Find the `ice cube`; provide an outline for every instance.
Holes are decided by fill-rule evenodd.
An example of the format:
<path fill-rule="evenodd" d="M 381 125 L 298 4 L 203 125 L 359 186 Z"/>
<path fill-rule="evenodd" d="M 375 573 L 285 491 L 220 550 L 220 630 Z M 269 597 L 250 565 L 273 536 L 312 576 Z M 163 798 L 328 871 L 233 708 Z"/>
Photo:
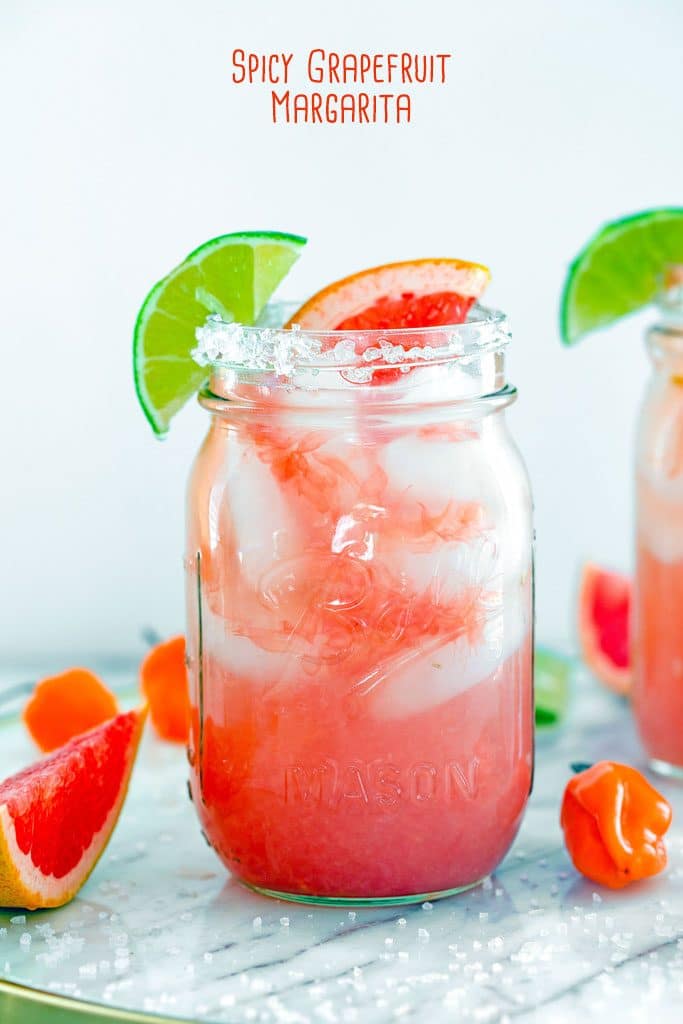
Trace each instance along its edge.
<path fill-rule="evenodd" d="M 416 593 L 423 593 L 429 588 L 439 603 L 447 602 L 467 587 L 494 587 L 502 585 L 498 579 L 502 571 L 497 547 L 492 532 L 487 532 L 471 540 L 449 544 L 439 541 L 432 551 L 418 552 L 397 548 L 385 555 L 402 580 L 407 581 Z"/>
<path fill-rule="evenodd" d="M 501 591 L 491 603 L 488 620 L 476 642 L 466 636 L 441 644 L 438 638 L 431 638 L 419 647 L 405 652 L 382 672 L 364 698 L 373 715 L 382 719 L 396 719 L 421 712 L 448 701 L 457 695 L 489 678 L 522 643 L 530 628 L 530 613 L 528 593 L 505 593 Z"/>
<path fill-rule="evenodd" d="M 253 449 L 244 447 L 239 454 L 226 481 L 224 495 L 221 502 L 220 515 L 223 519 L 221 531 L 223 537 L 232 537 L 243 580 L 249 587 L 256 588 L 262 575 L 280 558 L 287 557 L 303 547 L 300 525 L 297 521 L 280 483 L 275 479 L 271 467 L 259 458 Z M 220 544 L 220 538 L 216 538 L 216 543 Z"/>
<path fill-rule="evenodd" d="M 680 481 L 671 481 L 653 480 L 652 476 L 640 471 L 638 485 L 639 500 L 638 519 L 638 531 L 639 543 L 648 550 L 662 563 L 673 563 L 683 561 L 683 532 L 680 527 L 683 516 L 683 491 Z"/>
<path fill-rule="evenodd" d="M 405 507 L 414 504 L 416 515 L 423 509 L 432 517 L 444 515 L 448 509 L 475 507 L 480 509 L 482 537 L 487 537 L 489 553 L 495 550 L 500 561 L 499 571 L 507 578 L 520 575 L 528 559 L 531 546 L 530 496 L 526 474 L 518 452 L 504 432 L 496 429 L 483 436 L 453 442 L 415 433 L 393 440 L 377 451 L 377 458 L 387 476 L 387 504 L 390 511 L 393 501 Z M 438 556 L 444 565 L 450 558 L 450 553 L 438 551 Z M 477 560 L 481 553 L 475 548 L 473 556 Z"/>
<path fill-rule="evenodd" d="M 206 609 L 203 620 L 203 643 L 207 656 L 229 674 L 242 679 L 249 679 L 254 685 L 265 689 L 285 679 L 297 670 L 296 660 L 289 650 L 270 650 L 256 643 L 246 635 L 239 635 L 234 632 L 232 624 L 225 619 L 222 614 Z M 229 692 L 225 697 L 229 705 Z"/>

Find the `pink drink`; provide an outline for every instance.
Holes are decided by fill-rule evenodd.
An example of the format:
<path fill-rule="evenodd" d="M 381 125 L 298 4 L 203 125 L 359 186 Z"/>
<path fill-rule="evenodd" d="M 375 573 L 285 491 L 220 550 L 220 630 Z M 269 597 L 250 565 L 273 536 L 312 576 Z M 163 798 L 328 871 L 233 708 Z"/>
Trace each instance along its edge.
<path fill-rule="evenodd" d="M 653 759 L 683 768 L 683 559 L 672 563 L 659 560 L 642 544 L 638 552 L 637 594 L 638 644 L 635 698 L 639 731 L 645 748 Z"/>
<path fill-rule="evenodd" d="M 317 380 L 315 392 L 253 391 L 230 380 L 225 396 L 206 399 L 215 420 L 195 465 L 189 496 L 188 605 L 194 714 L 190 747 L 193 797 L 206 835 L 231 872 L 252 886 L 298 899 L 398 900 L 448 892 L 473 884 L 497 867 L 517 832 L 530 789 L 532 766 L 531 530 L 527 478 L 505 426 L 503 409 L 514 393 L 464 402 L 458 392 L 464 381 L 432 366 L 412 370 L 380 388 L 353 379 L 340 394 Z"/>
<path fill-rule="evenodd" d="M 634 599 L 634 706 L 640 735 L 655 768 L 665 772 L 683 770 L 683 378 L 661 372 L 653 381 L 642 413 L 638 466 L 638 525 L 637 568 Z M 676 370 L 675 349 L 662 364 Z M 683 358 L 683 336 L 679 361 Z"/>

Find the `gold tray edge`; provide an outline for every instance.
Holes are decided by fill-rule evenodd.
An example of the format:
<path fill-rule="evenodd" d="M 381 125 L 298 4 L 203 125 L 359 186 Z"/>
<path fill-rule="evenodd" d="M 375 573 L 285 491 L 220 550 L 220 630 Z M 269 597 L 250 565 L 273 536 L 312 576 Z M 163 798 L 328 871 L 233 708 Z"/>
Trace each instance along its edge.
<path fill-rule="evenodd" d="M 103 1020 L 118 1024 L 193 1024 L 188 1018 L 170 1017 L 150 1013 L 120 1009 L 84 1000 L 75 1000 L 57 993 L 50 993 L 0 978 L 0 1020 L 5 1024 L 68 1024 L 100 1024 Z"/>

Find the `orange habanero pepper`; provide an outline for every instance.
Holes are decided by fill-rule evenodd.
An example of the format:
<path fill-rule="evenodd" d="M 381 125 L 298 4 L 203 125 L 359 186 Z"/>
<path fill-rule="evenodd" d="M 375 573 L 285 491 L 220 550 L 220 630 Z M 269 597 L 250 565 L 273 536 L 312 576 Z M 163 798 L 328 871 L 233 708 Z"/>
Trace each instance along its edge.
<path fill-rule="evenodd" d="M 576 775 L 567 783 L 563 798 L 560 819 L 568 852 L 576 869 L 591 880 L 614 889 L 656 874 L 663 870 L 667 862 L 666 848 L 662 838 L 671 824 L 672 812 L 668 801 L 633 767 L 602 760 Z"/>

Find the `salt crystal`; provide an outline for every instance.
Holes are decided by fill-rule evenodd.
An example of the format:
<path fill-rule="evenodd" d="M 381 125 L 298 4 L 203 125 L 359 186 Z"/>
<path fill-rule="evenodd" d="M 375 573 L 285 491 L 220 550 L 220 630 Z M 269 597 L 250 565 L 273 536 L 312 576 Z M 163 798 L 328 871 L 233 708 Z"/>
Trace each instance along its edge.
<path fill-rule="evenodd" d="M 431 902 L 427 901 L 422 904 L 422 910 L 425 911 L 430 911 L 433 909 L 433 905 Z"/>
<path fill-rule="evenodd" d="M 288 928 L 290 925 L 290 921 L 289 917 L 280 917 L 280 925 L 283 927 Z"/>
<path fill-rule="evenodd" d="M 418 941 L 425 943 L 429 941 L 430 934 L 428 930 L 424 928 L 418 928 Z"/>
<path fill-rule="evenodd" d="M 254 930 L 260 930 L 262 927 L 262 920 L 261 916 L 255 916 L 252 923 Z"/>
<path fill-rule="evenodd" d="M 10 918 L 10 924 L 15 925 L 22 925 L 26 924 L 26 915 L 17 915 Z"/>
<path fill-rule="evenodd" d="M 19 941 L 21 946 L 25 947 L 29 947 L 31 943 L 31 935 L 27 932 L 21 934 L 21 936 Z"/>
<path fill-rule="evenodd" d="M 351 922 L 355 921 L 357 917 L 357 915 L 355 911 L 349 911 L 348 913 L 348 917 Z"/>
<path fill-rule="evenodd" d="M 402 917 L 398 919 L 396 923 L 399 928 L 405 928 L 407 924 L 407 922 L 405 918 Z"/>

